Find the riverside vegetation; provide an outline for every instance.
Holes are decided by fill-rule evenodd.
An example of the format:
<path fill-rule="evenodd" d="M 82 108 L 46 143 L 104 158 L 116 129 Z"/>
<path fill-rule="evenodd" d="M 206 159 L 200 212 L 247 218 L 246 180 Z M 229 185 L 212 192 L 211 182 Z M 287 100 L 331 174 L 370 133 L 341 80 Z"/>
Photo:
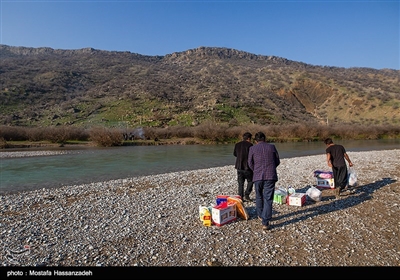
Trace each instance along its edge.
<path fill-rule="evenodd" d="M 311 125 L 306 123 L 281 125 L 259 125 L 253 124 L 232 127 L 211 122 L 205 122 L 195 127 L 184 127 L 176 126 L 164 128 L 147 127 L 127 128 L 123 129 L 119 128 L 93 127 L 88 129 L 72 126 L 40 127 L 26 127 L 0 126 L 0 148 L 25 147 L 47 145 L 86 144 L 106 147 L 128 145 L 152 145 L 177 144 L 235 143 L 240 139 L 245 130 L 254 133 L 262 131 L 266 132 L 268 142 L 303 141 L 318 141 L 330 137 L 337 139 L 356 140 L 369 139 L 392 139 L 400 137 L 400 127 L 393 125 L 371 125 L 367 126 L 346 124 L 338 125 Z"/>

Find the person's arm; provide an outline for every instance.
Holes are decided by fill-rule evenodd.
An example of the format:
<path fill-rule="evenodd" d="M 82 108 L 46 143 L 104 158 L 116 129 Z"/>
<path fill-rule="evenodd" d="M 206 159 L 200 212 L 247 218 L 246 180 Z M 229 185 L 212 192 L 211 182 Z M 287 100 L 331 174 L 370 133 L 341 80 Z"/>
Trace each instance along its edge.
<path fill-rule="evenodd" d="M 251 149 L 249 149 L 248 160 L 247 159 L 248 166 L 253 172 L 254 170 L 254 166 L 253 155 L 253 151 L 252 153 Z"/>
<path fill-rule="evenodd" d="M 329 167 L 332 167 L 331 156 L 331 154 L 330 153 L 326 153 L 327 159 L 327 163 Z"/>
<path fill-rule="evenodd" d="M 279 154 L 275 146 L 274 150 L 275 148 L 275 154 L 274 152 L 275 157 L 274 161 L 275 159 L 275 165 L 276 167 L 280 165 L 280 159 Z"/>
<path fill-rule="evenodd" d="M 344 153 L 344 157 L 348 162 L 350 167 L 354 166 L 353 165 L 353 164 L 350 159 L 347 153 Z"/>

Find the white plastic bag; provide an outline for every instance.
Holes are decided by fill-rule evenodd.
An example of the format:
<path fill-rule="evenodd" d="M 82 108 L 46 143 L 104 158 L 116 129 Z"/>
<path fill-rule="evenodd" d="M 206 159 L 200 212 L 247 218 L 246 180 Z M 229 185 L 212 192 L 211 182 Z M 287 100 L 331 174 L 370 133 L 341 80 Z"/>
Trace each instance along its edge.
<path fill-rule="evenodd" d="M 288 192 L 285 188 L 281 187 L 277 187 L 275 190 L 274 194 L 278 195 L 287 196 L 288 194 Z"/>
<path fill-rule="evenodd" d="M 307 196 L 311 198 L 312 200 L 317 201 L 315 202 L 321 201 L 322 193 L 318 188 L 312 186 L 312 187 L 309 188 L 306 192 Z"/>
<path fill-rule="evenodd" d="M 353 168 L 349 168 L 348 173 L 348 185 L 354 187 L 357 185 L 357 173 L 355 169 Z"/>

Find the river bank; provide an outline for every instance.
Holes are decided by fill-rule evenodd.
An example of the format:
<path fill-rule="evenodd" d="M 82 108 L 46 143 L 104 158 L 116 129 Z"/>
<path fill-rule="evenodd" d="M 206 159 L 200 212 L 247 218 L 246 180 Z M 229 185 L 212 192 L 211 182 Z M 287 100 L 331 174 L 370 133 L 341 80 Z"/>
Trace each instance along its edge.
<path fill-rule="evenodd" d="M 130 178 L 50 189 L 43 189 L 0 196 L 1 229 L 0 236 L 0 266 L 94 266 L 98 267 L 173 266 L 199 267 L 206 266 L 305 266 L 309 267 L 348 266 L 400 266 L 399 218 L 400 200 L 399 178 L 400 174 L 400 149 L 379 151 L 349 152 L 358 174 L 358 184 L 354 194 L 335 199 L 332 189 L 323 189 L 321 202 L 307 201 L 303 207 L 275 204 L 271 231 L 264 232 L 256 216 L 254 202 L 244 202 L 250 217 L 249 221 L 239 219 L 227 225 L 206 227 L 199 220 L 199 205 L 214 205 L 218 194 L 236 194 L 237 185 L 235 169 L 232 165 L 221 167 Z M 297 192 L 304 192 L 316 182 L 312 174 L 314 170 L 327 168 L 324 154 L 284 159 L 278 169 L 279 180 L 277 186 L 293 186 Z"/>
<path fill-rule="evenodd" d="M 49 148 L 47 149 L 68 148 L 96 147 L 101 147 L 96 142 L 92 141 L 82 141 L 76 142 L 68 141 L 65 143 L 54 143 L 47 141 L 6 141 L 0 142 L 0 150 L 5 151 L 15 149 L 25 149 L 23 150 Z M 157 138 L 153 139 L 146 139 L 126 140 L 122 142 L 120 146 L 145 146 L 168 145 L 201 145 L 212 144 L 210 145 L 219 144 L 230 144 L 227 142 L 222 142 L 203 139 L 192 137 L 188 137 L 184 138 L 177 138 L 161 139 Z M 232 140 L 231 143 L 237 142 L 239 140 Z"/>

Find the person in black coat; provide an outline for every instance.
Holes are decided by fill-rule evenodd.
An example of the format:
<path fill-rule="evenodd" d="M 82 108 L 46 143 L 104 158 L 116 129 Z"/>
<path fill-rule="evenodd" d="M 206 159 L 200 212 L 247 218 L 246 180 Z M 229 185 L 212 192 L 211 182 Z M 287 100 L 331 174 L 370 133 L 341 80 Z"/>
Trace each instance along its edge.
<path fill-rule="evenodd" d="M 250 196 L 253 189 L 253 171 L 249 168 L 247 163 L 248 159 L 249 148 L 253 145 L 251 141 L 252 137 L 252 134 L 248 132 L 245 132 L 242 137 L 243 137 L 242 141 L 235 144 L 233 154 L 236 158 L 235 167 L 237 170 L 238 194 L 243 201 L 251 201 Z M 247 180 L 247 185 L 244 191 L 244 184 Z"/>

